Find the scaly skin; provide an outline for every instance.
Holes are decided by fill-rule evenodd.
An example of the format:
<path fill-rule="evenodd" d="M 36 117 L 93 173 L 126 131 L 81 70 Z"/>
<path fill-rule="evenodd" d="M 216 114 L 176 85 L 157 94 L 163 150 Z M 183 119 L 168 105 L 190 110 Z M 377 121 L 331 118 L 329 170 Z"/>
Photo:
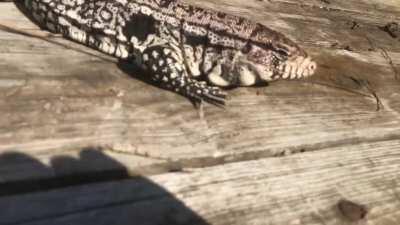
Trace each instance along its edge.
<path fill-rule="evenodd" d="M 216 104 L 224 104 L 226 95 L 218 86 L 250 86 L 263 82 L 281 79 L 292 79 L 310 76 L 315 72 L 316 65 L 299 46 L 281 34 L 262 25 L 243 18 L 187 5 L 177 0 L 17 0 L 17 5 L 33 20 L 43 28 L 55 33 L 60 33 L 65 37 L 121 59 L 132 59 L 136 63 L 151 72 L 152 79 L 159 82 L 164 87 L 195 100 L 206 101 Z"/>

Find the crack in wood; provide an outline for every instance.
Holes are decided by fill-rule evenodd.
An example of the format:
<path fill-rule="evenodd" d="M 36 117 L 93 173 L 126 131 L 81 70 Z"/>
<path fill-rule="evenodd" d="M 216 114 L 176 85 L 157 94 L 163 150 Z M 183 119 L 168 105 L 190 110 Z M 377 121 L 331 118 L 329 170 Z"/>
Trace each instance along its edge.
<path fill-rule="evenodd" d="M 387 62 L 388 64 L 391 68 L 393 72 L 395 80 L 400 80 L 400 75 L 399 70 L 398 72 L 396 67 L 395 67 L 393 62 L 392 59 L 388 53 L 384 48 L 380 48 L 381 50 L 381 54 Z"/>
<path fill-rule="evenodd" d="M 367 35 L 366 38 L 369 43 L 371 47 L 371 50 L 376 51 L 374 50 L 379 49 L 382 56 L 387 62 L 391 69 L 394 75 L 394 79 L 396 80 L 400 80 L 400 73 L 395 66 L 391 57 L 385 48 L 378 46 L 377 46 Z"/>
<path fill-rule="evenodd" d="M 334 11 L 339 12 L 356 13 L 360 13 L 356 11 L 343 9 L 339 8 L 329 7 L 325 5 L 318 5 L 312 4 L 302 3 L 283 1 L 278 0 L 276 1 L 270 1 L 273 2 L 277 2 L 281 4 L 294 5 L 303 8 L 321 9 L 325 11 Z M 328 0 L 321 0 L 322 2 Z"/>
<path fill-rule="evenodd" d="M 374 90 L 370 85 L 368 81 L 366 80 L 355 78 L 351 76 L 342 75 L 349 78 L 358 84 L 361 88 L 365 87 L 370 94 L 370 95 L 365 94 L 361 92 L 355 91 L 349 88 L 343 87 L 337 85 L 315 81 L 297 81 L 295 82 L 300 82 L 313 84 L 323 86 L 330 88 L 341 90 L 346 92 L 361 96 L 375 99 L 376 103 L 376 111 L 380 111 L 384 106 L 376 92 Z"/>
<path fill-rule="evenodd" d="M 320 9 L 326 11 L 337 12 L 354 13 L 362 15 L 370 15 L 376 17 L 377 15 L 369 13 L 368 11 L 359 11 L 341 8 L 331 7 L 333 6 L 328 6 L 326 5 L 330 5 L 329 0 L 320 0 L 321 2 L 325 2 L 325 4 L 321 5 L 311 4 L 299 2 L 294 2 L 282 0 L 271 0 L 268 2 L 283 4 L 290 5 L 294 5 L 303 8 Z"/>
<path fill-rule="evenodd" d="M 247 152 L 235 155 L 227 155 L 216 157 L 200 157 L 188 159 L 168 160 L 168 162 L 163 163 L 167 168 L 172 166 L 178 168 L 175 170 L 167 169 L 156 173 L 146 174 L 140 174 L 143 175 L 151 175 L 167 173 L 172 172 L 190 172 L 190 169 L 202 168 L 216 166 L 224 164 L 234 163 L 257 160 L 262 159 L 269 158 L 284 157 L 296 154 L 300 154 L 325 150 L 323 149 L 338 147 L 348 145 L 354 145 L 354 143 L 371 143 L 387 141 L 394 140 L 400 140 L 400 135 L 393 134 L 385 137 L 360 140 L 356 138 L 351 138 L 334 142 L 326 142 L 307 146 L 295 147 L 282 150 L 278 153 L 272 154 L 271 149 L 267 149 L 263 151 L 251 152 Z"/>
<path fill-rule="evenodd" d="M 188 159 L 169 160 L 165 162 L 151 165 L 146 169 L 142 168 L 142 173 L 137 170 L 131 170 L 121 165 L 121 168 L 103 171 L 99 171 L 60 176 L 53 178 L 39 179 L 10 182 L 1 184 L 0 196 L 7 196 L 25 193 L 31 193 L 41 191 L 46 191 L 54 189 L 93 183 L 116 181 L 140 177 L 141 176 L 158 175 L 168 173 L 190 173 L 192 169 L 197 169 L 235 163 L 265 159 L 269 158 L 284 157 L 297 154 L 301 154 L 325 150 L 323 149 L 355 145 L 354 142 L 361 143 L 375 143 L 394 140 L 400 140 L 400 135 L 391 135 L 386 137 L 366 139 L 362 140 L 355 140 L 352 138 L 335 142 L 327 142 L 306 146 L 289 148 L 281 151 L 282 154 L 271 154 L 270 148 L 263 151 L 242 153 L 237 155 L 226 155 L 218 157 L 200 157 Z"/>

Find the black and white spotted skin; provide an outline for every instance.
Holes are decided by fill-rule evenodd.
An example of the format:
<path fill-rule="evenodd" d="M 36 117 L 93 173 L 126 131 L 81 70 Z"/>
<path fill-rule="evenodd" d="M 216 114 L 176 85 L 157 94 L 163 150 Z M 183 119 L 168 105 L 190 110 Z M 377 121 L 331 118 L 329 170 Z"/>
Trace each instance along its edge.
<path fill-rule="evenodd" d="M 176 0 L 17 0 L 17 5 L 37 23 L 43 28 L 55 33 L 60 33 L 64 36 L 75 41 L 122 59 L 131 59 L 140 66 L 150 71 L 153 80 L 158 82 L 166 88 L 191 98 L 201 101 L 206 101 L 218 104 L 224 104 L 226 94 L 218 87 L 235 86 L 250 86 L 263 82 L 281 79 L 292 79 L 306 77 L 315 73 L 316 65 L 307 54 L 293 42 L 282 35 L 260 24 L 238 17 L 190 6 Z"/>

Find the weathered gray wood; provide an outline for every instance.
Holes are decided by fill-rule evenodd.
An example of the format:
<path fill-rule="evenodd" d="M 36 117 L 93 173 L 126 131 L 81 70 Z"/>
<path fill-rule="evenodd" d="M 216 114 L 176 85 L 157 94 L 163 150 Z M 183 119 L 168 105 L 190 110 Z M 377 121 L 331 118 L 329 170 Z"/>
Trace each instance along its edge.
<path fill-rule="evenodd" d="M 311 79 L 291 82 L 281 81 L 262 88 L 241 88 L 228 92 L 233 97 L 225 110 L 206 105 L 204 119 L 200 118 L 198 113 L 187 100 L 172 93 L 160 90 L 128 75 L 126 66 L 117 66 L 114 60 L 89 49 L 50 35 L 50 40 L 62 45 L 0 31 L 0 114 L 0 153 L 19 152 L 29 155 L 52 168 L 51 158 L 59 156 L 79 155 L 81 148 L 93 146 L 104 148 L 104 153 L 132 172 L 143 173 L 142 166 L 163 168 L 169 170 L 171 162 L 190 167 L 196 167 L 287 154 L 295 152 L 319 150 L 327 147 L 383 140 L 398 139 L 400 135 L 399 71 L 400 59 L 400 48 L 397 41 L 376 27 L 398 18 L 399 7 L 391 1 L 385 1 L 378 6 L 357 1 L 344 2 L 333 2 L 328 6 L 339 10 L 326 10 L 327 5 L 321 1 L 304 1 L 306 8 L 293 1 L 219 1 L 218 4 L 196 3 L 252 18 L 283 32 L 307 48 L 320 64 L 318 74 Z M 31 164 L 9 163 L 4 168 L 7 174 L 0 174 L 0 182 L 60 176 L 72 172 L 61 169 L 43 174 L 29 171 L 22 177 L 21 168 L 33 168 Z M 49 33 L 39 31 L 9 3 L 0 3 L 0 21 L 6 25 L 45 36 Z M 79 165 L 72 173 L 91 171 L 95 168 Z M 383 105 L 378 112 L 374 91 Z M 349 24 L 353 19 L 361 25 L 353 30 Z M 99 166 L 96 171 L 112 168 Z"/>
<path fill-rule="evenodd" d="M 396 40 L 390 37 L 378 28 L 384 26 L 389 22 L 400 21 L 400 8 L 397 1 L 369 1 L 368 3 L 359 0 L 345 1 L 332 1 L 328 0 L 329 4 L 323 3 L 326 1 L 316 0 L 308 0 L 304 1 L 288 0 L 264 1 L 251 0 L 247 1 L 237 0 L 220 0 L 216 1 L 212 0 L 197 1 L 193 0 L 186 0 L 190 3 L 247 17 L 267 25 L 288 35 L 303 45 L 310 46 L 330 47 L 337 42 L 334 48 L 342 48 L 348 46 L 355 50 L 365 51 L 369 49 L 371 41 L 379 46 L 389 48 L 398 52 L 400 48 Z"/>
<path fill-rule="evenodd" d="M 182 224 L 265 224 L 316 225 L 375 224 L 396 225 L 400 219 L 399 179 L 400 163 L 400 140 L 343 146 L 289 156 L 228 164 L 183 172 L 158 175 L 130 180 L 69 188 L 42 193 L 0 198 L 0 224 L 42 225 L 53 224 L 61 225 L 68 224 Z M 336 207 L 340 199 L 347 199 L 366 206 L 368 212 L 365 219 L 353 223 L 344 218 Z M 197 223 L 192 220 L 204 218 Z"/>
<path fill-rule="evenodd" d="M 300 81 L 279 81 L 262 88 L 244 88 L 228 91 L 232 98 L 226 110 L 205 106 L 205 118 L 200 118 L 199 114 L 186 99 L 149 85 L 128 75 L 128 65 L 116 65 L 116 60 L 38 29 L 31 23 L 10 3 L 0 3 L 0 24 L 37 35 L 41 38 L 32 38 L 0 31 L 0 164 L 0 224 L 247 224 L 380 224 L 395 225 L 400 221 L 398 183 L 400 139 L 400 46 L 398 41 L 378 28 L 389 22 L 400 20 L 400 6 L 396 0 L 352 0 L 346 1 L 310 0 L 243 1 L 239 0 L 199 1 L 187 0 L 195 4 L 251 18 L 284 33 L 304 46 L 320 64 L 316 77 Z M 119 178 L 134 174 L 163 174 L 122 181 L 86 185 L 30 194 L 25 192 L 80 183 L 69 182 L 66 175 L 97 177 L 102 180 L 103 171 L 118 171 Z M 339 199 L 348 199 L 368 206 L 367 220 L 351 223 L 342 217 L 336 206 Z M 179 173 L 164 173 L 176 170 L 184 170 Z M 136 71 L 130 71 L 131 76 L 137 76 Z M 202 169 L 194 169 L 189 167 L 207 167 Z"/>

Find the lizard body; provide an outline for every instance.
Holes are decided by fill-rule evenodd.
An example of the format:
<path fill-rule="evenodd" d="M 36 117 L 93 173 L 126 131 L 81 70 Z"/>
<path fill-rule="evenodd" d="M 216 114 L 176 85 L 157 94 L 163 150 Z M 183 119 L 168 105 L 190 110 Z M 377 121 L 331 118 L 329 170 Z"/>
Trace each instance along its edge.
<path fill-rule="evenodd" d="M 55 33 L 60 33 L 65 37 L 121 59 L 131 59 L 141 67 L 150 71 L 153 80 L 159 82 L 164 87 L 193 99 L 220 104 L 224 104 L 226 94 L 218 87 L 235 86 L 249 86 L 264 82 L 280 79 L 292 79 L 310 76 L 315 72 L 316 64 L 300 47 L 283 35 L 264 26 L 246 19 L 211 10 L 207 10 L 183 3 L 178 0 L 18 0 L 17 5 L 33 20 L 43 28 Z"/>

